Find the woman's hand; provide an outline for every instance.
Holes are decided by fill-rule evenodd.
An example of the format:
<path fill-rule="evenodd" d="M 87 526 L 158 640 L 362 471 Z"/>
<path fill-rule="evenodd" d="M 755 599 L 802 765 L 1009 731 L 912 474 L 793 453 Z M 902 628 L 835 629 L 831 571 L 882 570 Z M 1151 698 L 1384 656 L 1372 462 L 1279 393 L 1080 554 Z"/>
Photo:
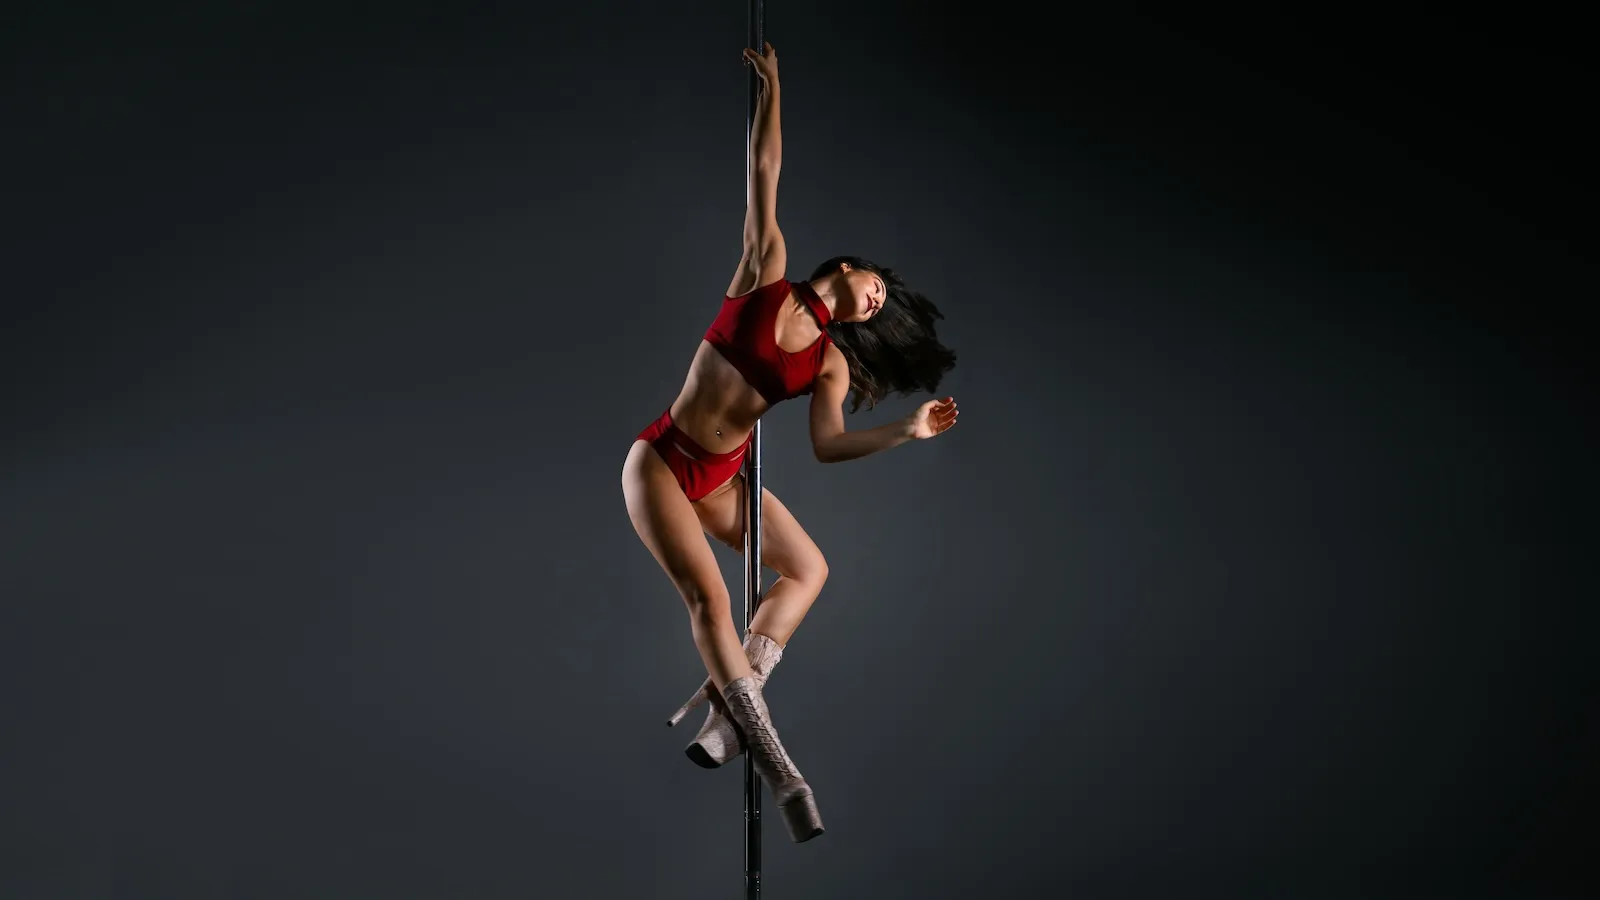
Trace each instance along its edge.
<path fill-rule="evenodd" d="M 778 82 L 777 62 L 774 47 L 768 42 L 764 42 L 764 54 L 748 48 L 744 49 L 742 54 L 745 64 L 753 66 L 763 83 L 769 86 L 775 86 Z"/>
<path fill-rule="evenodd" d="M 942 433 L 954 425 L 957 419 L 957 406 L 952 396 L 924 402 L 905 420 L 909 436 L 914 439 L 926 439 Z"/>

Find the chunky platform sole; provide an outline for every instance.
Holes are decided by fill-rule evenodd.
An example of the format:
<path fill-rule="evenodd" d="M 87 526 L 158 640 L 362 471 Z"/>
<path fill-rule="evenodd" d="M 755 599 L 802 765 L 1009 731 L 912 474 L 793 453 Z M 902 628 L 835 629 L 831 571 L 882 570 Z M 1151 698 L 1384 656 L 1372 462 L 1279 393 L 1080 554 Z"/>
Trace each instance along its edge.
<path fill-rule="evenodd" d="M 727 760 L 714 757 L 702 744 L 695 742 L 686 746 L 685 755 L 699 767 L 707 769 L 715 769 L 721 767 Z"/>
<path fill-rule="evenodd" d="M 792 841 L 798 843 L 807 841 L 824 833 L 825 829 L 813 793 L 808 790 L 804 794 L 788 799 L 779 806 L 780 815 L 784 822 Z"/>

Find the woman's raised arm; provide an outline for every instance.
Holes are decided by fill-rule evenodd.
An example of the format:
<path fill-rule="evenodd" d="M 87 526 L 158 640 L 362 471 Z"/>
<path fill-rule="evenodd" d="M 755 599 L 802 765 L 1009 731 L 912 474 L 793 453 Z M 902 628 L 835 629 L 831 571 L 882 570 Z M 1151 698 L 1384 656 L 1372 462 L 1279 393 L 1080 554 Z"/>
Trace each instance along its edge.
<path fill-rule="evenodd" d="M 778 71 L 775 51 L 770 43 L 765 43 L 763 54 L 748 48 L 743 51 L 744 62 L 755 69 L 759 85 L 755 116 L 751 132 L 747 163 L 748 178 L 747 209 L 743 232 L 743 255 L 727 292 L 728 296 L 738 296 L 776 281 L 786 274 L 786 249 L 776 216 L 776 201 L 782 153 Z"/>

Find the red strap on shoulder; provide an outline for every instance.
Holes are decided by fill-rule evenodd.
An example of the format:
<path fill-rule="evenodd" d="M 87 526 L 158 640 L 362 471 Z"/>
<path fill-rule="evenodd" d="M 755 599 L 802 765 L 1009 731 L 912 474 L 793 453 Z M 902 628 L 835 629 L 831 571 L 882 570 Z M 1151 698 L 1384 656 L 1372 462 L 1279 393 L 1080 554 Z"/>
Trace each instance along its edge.
<path fill-rule="evenodd" d="M 794 282 L 792 286 L 795 294 L 810 310 L 821 326 L 827 326 L 831 320 L 831 314 L 814 289 L 806 282 Z"/>

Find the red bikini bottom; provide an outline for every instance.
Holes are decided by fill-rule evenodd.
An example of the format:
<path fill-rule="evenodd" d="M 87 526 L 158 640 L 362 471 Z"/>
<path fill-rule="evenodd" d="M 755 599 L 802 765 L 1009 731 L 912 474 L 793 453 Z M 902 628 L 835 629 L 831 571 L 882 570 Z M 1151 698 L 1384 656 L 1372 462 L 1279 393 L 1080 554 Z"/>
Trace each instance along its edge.
<path fill-rule="evenodd" d="M 648 441 L 672 471 L 689 501 L 697 501 L 719 487 L 740 471 L 750 438 L 733 451 L 718 454 L 707 451 L 674 425 L 669 409 L 635 438 Z"/>

